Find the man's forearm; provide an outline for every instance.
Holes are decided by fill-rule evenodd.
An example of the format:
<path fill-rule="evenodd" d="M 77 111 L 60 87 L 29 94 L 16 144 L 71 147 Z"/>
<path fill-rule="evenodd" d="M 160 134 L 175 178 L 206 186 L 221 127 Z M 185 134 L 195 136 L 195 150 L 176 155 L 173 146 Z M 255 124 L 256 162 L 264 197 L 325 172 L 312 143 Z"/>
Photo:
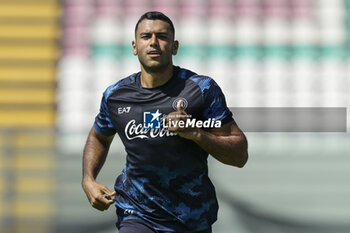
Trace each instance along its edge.
<path fill-rule="evenodd" d="M 83 181 L 86 180 L 95 180 L 103 165 L 106 159 L 108 152 L 110 144 L 108 141 L 101 140 L 97 135 L 93 128 L 89 134 L 84 150 L 83 161 Z"/>
<path fill-rule="evenodd" d="M 204 130 L 198 129 L 192 140 L 197 143 L 200 147 L 206 151 L 219 161 L 226 164 L 235 166 L 239 167 L 243 167 L 247 161 L 248 157 L 247 148 L 247 141 L 243 133 L 241 134 L 238 133 L 234 135 L 222 136 L 218 136 Z"/>
<path fill-rule="evenodd" d="M 106 159 L 110 144 L 113 138 L 113 136 L 108 137 L 98 133 L 93 127 L 90 132 L 84 149 L 83 162 L 83 174 L 82 187 L 87 196 L 90 203 L 93 207 L 101 211 L 108 209 L 110 205 L 114 202 L 111 197 L 117 193 L 111 191 L 104 185 L 96 181 L 96 178 L 104 163 Z M 109 196 L 111 199 L 106 199 L 105 195 Z"/>

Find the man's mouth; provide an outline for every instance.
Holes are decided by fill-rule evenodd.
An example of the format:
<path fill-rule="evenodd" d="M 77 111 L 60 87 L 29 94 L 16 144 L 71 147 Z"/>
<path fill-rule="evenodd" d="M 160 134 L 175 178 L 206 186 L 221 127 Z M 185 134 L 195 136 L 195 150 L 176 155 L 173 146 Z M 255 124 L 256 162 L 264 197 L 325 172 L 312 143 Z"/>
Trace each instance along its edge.
<path fill-rule="evenodd" d="M 153 51 L 149 51 L 147 54 L 152 57 L 157 57 L 161 55 L 161 54 L 162 53 L 157 50 L 151 50 Z"/>

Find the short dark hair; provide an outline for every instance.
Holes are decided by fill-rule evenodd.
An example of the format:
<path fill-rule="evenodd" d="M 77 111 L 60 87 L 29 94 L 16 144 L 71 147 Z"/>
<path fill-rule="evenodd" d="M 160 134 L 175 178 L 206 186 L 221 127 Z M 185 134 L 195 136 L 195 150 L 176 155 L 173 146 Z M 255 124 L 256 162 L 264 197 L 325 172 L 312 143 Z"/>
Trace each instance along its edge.
<path fill-rule="evenodd" d="M 164 14 L 162 12 L 154 11 L 151 11 L 144 13 L 140 18 L 137 23 L 135 27 L 135 35 L 136 37 L 136 32 L 139 25 L 141 21 L 145 20 L 143 19 L 154 20 L 161 20 L 168 23 L 170 25 L 170 29 L 174 36 L 175 36 L 175 29 L 173 24 L 169 17 L 168 17 Z"/>

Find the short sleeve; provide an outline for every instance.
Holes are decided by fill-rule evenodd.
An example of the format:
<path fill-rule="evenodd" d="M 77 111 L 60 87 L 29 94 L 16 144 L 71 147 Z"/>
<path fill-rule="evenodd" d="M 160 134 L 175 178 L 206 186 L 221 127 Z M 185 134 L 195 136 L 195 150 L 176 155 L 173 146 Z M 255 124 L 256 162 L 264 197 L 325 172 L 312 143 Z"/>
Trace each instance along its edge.
<path fill-rule="evenodd" d="M 226 102 L 225 97 L 221 89 L 216 82 L 212 79 L 208 77 L 206 77 L 200 84 L 201 87 L 204 100 L 204 108 L 203 115 L 204 119 L 209 119 L 211 118 L 222 122 L 220 123 L 223 125 L 231 121 L 233 121 L 232 114 L 232 113 L 227 106 Z"/>
<path fill-rule="evenodd" d="M 116 131 L 114 127 L 110 118 L 110 115 L 109 110 L 107 105 L 107 101 L 109 90 L 107 89 L 104 93 L 101 101 L 100 108 L 98 115 L 95 117 L 94 128 L 95 128 L 97 132 L 106 136 L 110 136 L 115 134 L 117 132 Z"/>

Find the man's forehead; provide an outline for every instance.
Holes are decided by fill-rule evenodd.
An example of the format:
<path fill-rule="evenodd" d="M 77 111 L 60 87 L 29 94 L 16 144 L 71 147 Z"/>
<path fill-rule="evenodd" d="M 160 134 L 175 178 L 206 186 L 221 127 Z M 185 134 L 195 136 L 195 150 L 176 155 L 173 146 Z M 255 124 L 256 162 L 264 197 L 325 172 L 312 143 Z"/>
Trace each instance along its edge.
<path fill-rule="evenodd" d="M 151 20 L 145 19 L 141 21 L 138 27 L 137 32 L 138 34 L 143 33 L 161 32 L 168 33 L 166 32 L 170 33 L 170 26 L 167 22 L 160 20 Z"/>

